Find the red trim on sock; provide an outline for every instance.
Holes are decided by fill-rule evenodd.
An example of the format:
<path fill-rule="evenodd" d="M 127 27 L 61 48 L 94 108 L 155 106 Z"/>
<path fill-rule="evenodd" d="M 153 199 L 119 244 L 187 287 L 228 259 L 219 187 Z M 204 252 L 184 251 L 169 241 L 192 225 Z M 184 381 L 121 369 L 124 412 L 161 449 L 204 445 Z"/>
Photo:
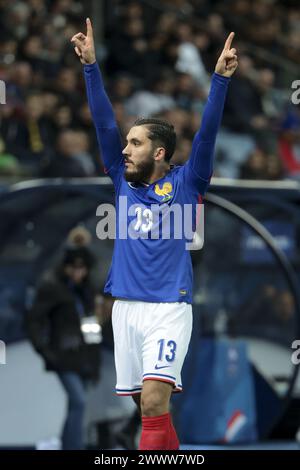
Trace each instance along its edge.
<path fill-rule="evenodd" d="M 170 428 L 169 413 L 167 413 L 162 415 L 153 417 L 142 417 L 142 432 L 139 447 L 140 450 L 169 450 L 169 440 Z"/>
<path fill-rule="evenodd" d="M 168 450 L 178 450 L 180 445 L 176 431 L 174 427 L 172 419 L 171 414 L 169 414 L 169 441 Z"/>
<path fill-rule="evenodd" d="M 142 417 L 142 433 L 140 441 L 139 450 L 179 450 L 179 442 L 177 434 L 173 424 L 171 414 L 167 413 L 162 415 L 153 417 Z"/>

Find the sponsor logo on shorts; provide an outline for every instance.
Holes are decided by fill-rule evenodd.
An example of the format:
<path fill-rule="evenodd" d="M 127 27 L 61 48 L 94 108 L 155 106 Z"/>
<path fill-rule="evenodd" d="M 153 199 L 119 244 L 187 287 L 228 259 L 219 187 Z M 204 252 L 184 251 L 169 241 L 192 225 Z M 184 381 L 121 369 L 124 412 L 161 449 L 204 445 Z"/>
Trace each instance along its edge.
<path fill-rule="evenodd" d="M 156 363 L 155 368 L 155 370 L 164 369 L 164 368 L 168 368 L 171 366 L 158 366 Z"/>

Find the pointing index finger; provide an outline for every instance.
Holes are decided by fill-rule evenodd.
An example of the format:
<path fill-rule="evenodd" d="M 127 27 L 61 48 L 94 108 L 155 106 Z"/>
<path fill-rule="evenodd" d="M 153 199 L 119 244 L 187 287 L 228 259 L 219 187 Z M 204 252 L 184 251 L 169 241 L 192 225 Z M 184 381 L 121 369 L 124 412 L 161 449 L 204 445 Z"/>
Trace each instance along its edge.
<path fill-rule="evenodd" d="M 232 31 L 227 38 L 224 46 L 224 51 L 226 51 L 230 50 L 233 39 L 235 35 L 234 31 L 233 33 Z"/>
<path fill-rule="evenodd" d="M 90 18 L 88 18 L 86 19 L 87 33 L 87 37 L 92 38 L 93 36 L 93 31 L 91 22 Z"/>

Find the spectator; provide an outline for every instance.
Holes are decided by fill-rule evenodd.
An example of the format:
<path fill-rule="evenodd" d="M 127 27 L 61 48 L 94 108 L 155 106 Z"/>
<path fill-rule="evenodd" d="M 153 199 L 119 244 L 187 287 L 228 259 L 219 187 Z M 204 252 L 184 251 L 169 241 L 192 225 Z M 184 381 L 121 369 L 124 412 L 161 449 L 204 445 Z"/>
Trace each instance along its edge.
<path fill-rule="evenodd" d="M 299 13 L 293 2 L 281 4 L 267 0 L 230 0 L 229 6 L 220 0 L 184 0 L 156 2 L 152 5 L 145 2 L 116 0 L 106 3 L 106 38 L 107 50 L 102 50 L 103 65 L 111 98 L 118 109 L 119 126 L 125 134 L 131 122 L 128 114 L 136 113 L 144 99 L 150 113 L 161 112 L 157 103 L 162 94 L 162 110 L 171 104 L 188 111 L 191 120 L 194 109 L 201 113 L 206 94 L 207 84 L 226 31 L 235 31 L 241 59 L 233 96 L 229 94 L 223 127 L 218 137 L 216 171 L 219 176 L 238 178 L 241 167 L 256 144 L 269 154 L 276 155 L 278 139 L 280 142 L 280 154 L 289 175 L 297 178 L 297 142 L 291 141 L 288 129 L 278 126 L 282 111 L 290 101 L 290 84 L 299 77 L 296 67 L 299 63 Z M 99 173 L 103 171 L 99 164 L 97 146 L 90 118 L 85 110 L 86 103 L 84 89 L 77 62 L 68 40 L 77 30 L 77 23 L 90 14 L 85 9 L 85 4 L 76 0 L 30 1 L 19 1 L 2 2 L 0 8 L 1 61 L 0 76 L 7 86 L 7 95 L 14 109 L 8 119 L 1 122 L 1 134 L 8 152 L 18 157 L 21 165 L 25 162 L 27 175 L 40 176 L 36 162 L 45 157 L 49 162 L 48 143 L 43 140 L 47 134 L 51 144 L 63 128 L 79 128 L 89 134 L 90 150 Z M 18 152 L 11 145 L 17 143 L 16 134 L 26 115 L 27 97 L 37 93 L 42 96 L 43 106 L 41 135 L 45 148 L 31 166 L 26 161 L 31 150 L 24 136 L 18 141 Z M 167 78 L 161 76 L 155 90 L 152 84 L 157 81 L 157 71 L 164 71 L 167 67 L 172 86 L 166 86 Z M 58 170 L 57 175 L 65 177 L 66 173 Z M 135 109 L 127 108 L 128 101 Z M 153 97 L 153 106 L 149 105 Z"/>
<path fill-rule="evenodd" d="M 275 180 L 282 179 L 284 175 L 283 166 L 281 162 L 280 157 L 276 154 L 268 154 L 260 148 L 256 148 L 249 156 L 248 160 L 241 166 L 240 171 L 240 178 L 245 179 L 256 179 Z"/>
<path fill-rule="evenodd" d="M 93 326 L 93 338 L 88 331 L 88 319 L 94 311 L 94 293 L 89 280 L 89 274 L 92 264 L 92 257 L 87 247 L 76 247 L 66 248 L 63 259 L 57 270 L 45 276 L 37 290 L 36 297 L 32 308 L 27 317 L 27 326 L 28 334 L 36 351 L 41 355 L 45 362 L 46 369 L 55 372 L 66 392 L 68 399 L 67 413 L 62 433 L 62 446 L 64 450 L 83 448 L 83 422 L 86 398 L 86 390 L 87 382 L 91 380 L 98 380 L 100 353 L 99 347 L 100 337 L 100 325 L 97 330 Z"/>
<path fill-rule="evenodd" d="M 92 157 L 87 152 L 87 143 L 86 134 L 82 132 L 80 134 L 72 129 L 67 129 L 62 131 L 58 136 L 56 146 L 57 152 L 55 156 L 42 170 L 42 176 L 49 177 L 63 177 L 67 178 L 72 177 L 85 177 L 93 174 L 94 168 Z"/>
<path fill-rule="evenodd" d="M 175 101 L 172 97 L 174 89 L 174 79 L 173 75 L 170 76 L 162 74 L 155 80 L 152 91 L 143 90 L 136 92 L 126 103 L 126 109 L 129 115 L 138 116 L 142 115 L 146 117 L 160 113 L 175 107 Z"/>
<path fill-rule="evenodd" d="M 51 139 L 50 128 L 43 115 L 43 104 L 42 97 L 39 93 L 35 93 L 28 96 L 25 101 L 25 112 L 18 119 L 12 120 L 7 118 L 3 137 L 5 138 L 8 151 L 15 155 L 23 166 L 27 167 L 33 173 L 37 174 L 43 160 L 50 152 L 50 145 Z"/>

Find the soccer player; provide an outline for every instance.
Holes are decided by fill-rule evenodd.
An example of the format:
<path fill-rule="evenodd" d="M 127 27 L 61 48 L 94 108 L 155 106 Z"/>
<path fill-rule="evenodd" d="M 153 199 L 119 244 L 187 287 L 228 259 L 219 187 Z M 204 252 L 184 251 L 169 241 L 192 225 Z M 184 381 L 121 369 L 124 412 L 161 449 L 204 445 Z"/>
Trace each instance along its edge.
<path fill-rule="evenodd" d="M 116 298 L 112 312 L 117 379 L 116 392 L 121 395 L 132 395 L 141 412 L 142 422 L 142 431 L 139 449 L 174 450 L 179 448 L 179 443 L 169 411 L 171 392 L 181 391 L 181 370 L 190 339 L 192 326 L 192 268 L 190 254 L 186 247 L 189 236 L 175 236 L 175 232 L 185 223 L 179 219 L 182 214 L 177 209 L 189 204 L 193 209 L 192 223 L 195 230 L 197 204 L 208 188 L 213 169 L 213 155 L 216 136 L 221 120 L 228 83 L 237 66 L 236 50 L 230 47 L 235 33 L 229 34 L 216 66 L 207 103 L 202 118 L 201 128 L 195 135 L 189 160 L 181 167 L 173 167 L 169 162 L 175 149 L 176 139 L 173 125 L 157 118 L 138 119 L 127 135 L 127 143 L 123 149 L 112 107 L 105 91 L 100 71 L 96 60 L 91 20 L 86 19 L 87 32 L 75 34 L 71 40 L 84 67 L 87 95 L 106 171 L 112 180 L 116 191 L 116 237 L 112 262 L 105 289 Z M 164 236 L 161 225 L 168 219 L 170 236 Z M 174 218 L 170 218 L 170 211 L 176 207 Z"/>

